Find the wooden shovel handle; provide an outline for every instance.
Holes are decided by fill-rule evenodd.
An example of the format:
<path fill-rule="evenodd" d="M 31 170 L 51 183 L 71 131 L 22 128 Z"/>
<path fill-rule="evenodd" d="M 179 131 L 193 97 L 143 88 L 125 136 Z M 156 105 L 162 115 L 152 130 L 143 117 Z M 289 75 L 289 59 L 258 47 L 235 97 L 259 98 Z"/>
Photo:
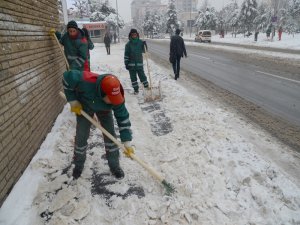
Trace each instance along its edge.
<path fill-rule="evenodd" d="M 63 55 L 66 65 L 68 71 L 70 68 L 69 64 L 63 50 L 61 45 L 56 35 L 53 33 L 53 35 L 60 49 L 61 53 Z"/>

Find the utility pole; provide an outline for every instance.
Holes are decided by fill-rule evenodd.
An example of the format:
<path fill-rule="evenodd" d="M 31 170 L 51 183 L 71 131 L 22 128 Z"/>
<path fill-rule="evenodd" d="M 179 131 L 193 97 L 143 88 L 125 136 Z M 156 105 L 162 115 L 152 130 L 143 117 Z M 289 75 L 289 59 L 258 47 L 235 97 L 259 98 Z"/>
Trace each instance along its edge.
<path fill-rule="evenodd" d="M 118 44 L 120 42 L 119 33 L 119 22 L 118 7 L 118 0 L 116 0 L 116 5 L 117 19 L 117 32 Z"/>
<path fill-rule="evenodd" d="M 190 22 L 189 20 L 190 24 L 190 36 L 191 38 L 192 28 L 192 22 L 191 18 L 192 10 L 192 0 L 190 0 Z"/>
<path fill-rule="evenodd" d="M 62 8 L 63 12 L 64 24 L 67 25 L 68 21 L 67 6 L 66 0 L 62 0 Z"/>

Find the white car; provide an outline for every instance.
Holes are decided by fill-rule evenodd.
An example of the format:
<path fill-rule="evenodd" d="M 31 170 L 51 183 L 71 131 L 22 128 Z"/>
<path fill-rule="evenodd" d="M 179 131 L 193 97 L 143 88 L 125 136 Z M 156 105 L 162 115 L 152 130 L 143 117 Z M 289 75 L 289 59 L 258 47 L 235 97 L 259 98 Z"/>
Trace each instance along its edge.
<path fill-rule="evenodd" d="M 164 38 L 164 35 L 160 33 L 154 32 L 153 33 L 153 38 L 155 39 L 159 39 Z"/>
<path fill-rule="evenodd" d="M 209 30 L 200 30 L 195 36 L 195 42 L 211 42 L 211 31 Z"/>

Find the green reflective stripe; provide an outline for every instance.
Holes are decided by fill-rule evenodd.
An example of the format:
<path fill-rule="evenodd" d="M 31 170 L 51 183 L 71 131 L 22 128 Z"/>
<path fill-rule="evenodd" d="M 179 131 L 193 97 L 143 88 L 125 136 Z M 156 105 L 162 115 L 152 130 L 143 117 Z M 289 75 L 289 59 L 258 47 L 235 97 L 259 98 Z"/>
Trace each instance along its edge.
<path fill-rule="evenodd" d="M 83 64 L 85 61 L 83 58 L 79 57 L 78 56 L 78 60 L 82 62 Z"/>
<path fill-rule="evenodd" d="M 85 150 L 87 147 L 87 145 L 81 147 L 75 146 L 75 149 L 80 150 Z"/>
<path fill-rule="evenodd" d="M 75 61 L 80 67 L 82 65 L 77 58 Z"/>
<path fill-rule="evenodd" d="M 70 90 L 74 91 L 74 89 L 66 87 L 67 86 L 63 86 L 63 89 L 66 90 Z"/>
<path fill-rule="evenodd" d="M 116 144 L 112 142 L 110 143 L 105 143 L 105 146 L 109 147 L 117 145 Z"/>
<path fill-rule="evenodd" d="M 108 152 L 115 152 L 119 150 L 119 148 L 117 147 L 113 148 L 108 148 Z"/>
<path fill-rule="evenodd" d="M 126 126 L 128 127 L 119 127 L 119 131 L 125 130 L 127 130 L 125 129 L 130 130 L 130 126 Z"/>
<path fill-rule="evenodd" d="M 68 55 L 67 58 L 70 59 L 77 59 L 79 57 L 75 56 Z"/>
<path fill-rule="evenodd" d="M 75 151 L 77 150 L 74 151 L 76 154 L 85 155 L 85 151 Z"/>
<path fill-rule="evenodd" d="M 120 122 L 120 124 L 125 124 L 130 122 L 129 118 L 127 119 L 126 119 Z"/>
<path fill-rule="evenodd" d="M 63 76 L 62 81 L 63 79 L 63 84 L 66 85 L 70 85 L 68 83 L 64 78 Z"/>

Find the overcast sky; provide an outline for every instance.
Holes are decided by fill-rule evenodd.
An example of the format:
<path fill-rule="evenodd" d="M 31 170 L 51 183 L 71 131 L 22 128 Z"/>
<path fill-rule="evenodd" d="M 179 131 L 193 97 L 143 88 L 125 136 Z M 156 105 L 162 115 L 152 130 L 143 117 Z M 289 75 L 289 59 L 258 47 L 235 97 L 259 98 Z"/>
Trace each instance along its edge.
<path fill-rule="evenodd" d="M 129 22 L 131 19 L 131 8 L 130 8 L 132 0 L 114 0 L 110 0 L 112 7 L 116 7 L 116 1 L 118 2 L 118 10 L 120 15 L 121 15 L 125 22 Z M 227 4 L 231 0 L 209 0 L 210 4 L 216 8 L 217 9 L 223 8 L 222 7 L 222 6 Z M 67 0 L 68 4 L 68 7 L 72 6 L 71 0 Z M 200 7 L 202 0 L 198 0 L 199 4 L 199 8 Z M 162 2 L 169 2 L 166 0 L 162 0 Z M 242 0 L 238 0 L 239 4 Z"/>

